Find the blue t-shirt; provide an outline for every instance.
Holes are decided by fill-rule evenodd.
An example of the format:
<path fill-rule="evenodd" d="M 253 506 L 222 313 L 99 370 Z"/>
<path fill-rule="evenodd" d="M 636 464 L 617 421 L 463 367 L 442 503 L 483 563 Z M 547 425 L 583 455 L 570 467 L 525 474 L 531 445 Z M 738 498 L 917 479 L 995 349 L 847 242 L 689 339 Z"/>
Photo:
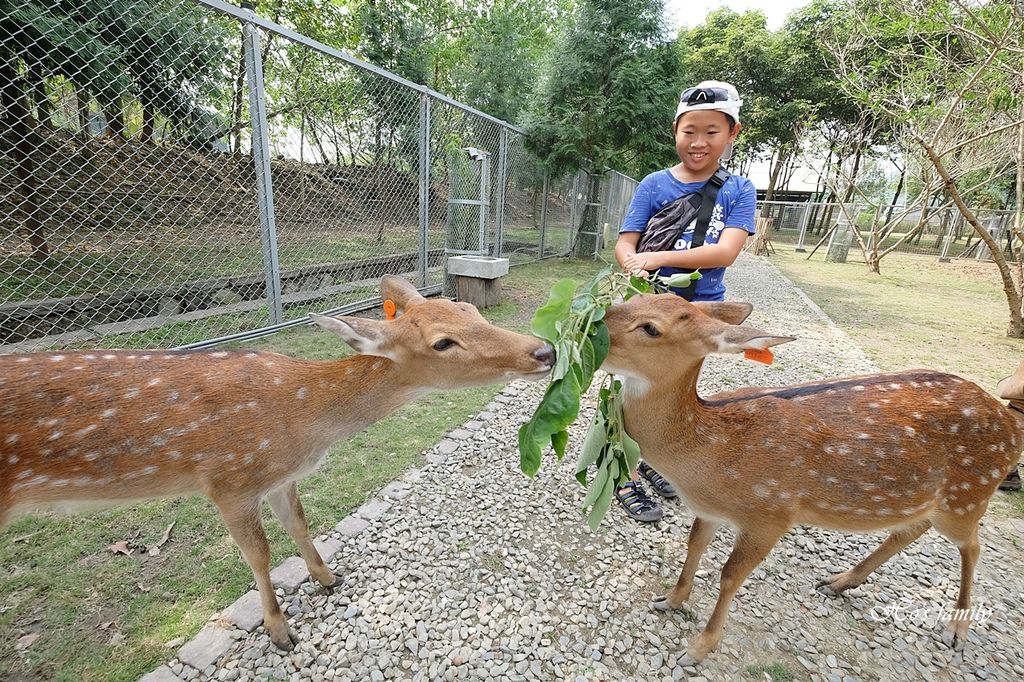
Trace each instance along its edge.
<path fill-rule="evenodd" d="M 639 183 L 619 232 L 643 232 L 650 218 L 667 204 L 684 195 L 700 191 L 704 182 L 681 182 L 666 168 L 648 175 Z M 727 227 L 744 228 L 750 235 L 755 233 L 755 215 L 756 191 L 752 182 L 747 178 L 731 175 L 719 191 L 705 238 L 705 244 L 717 243 L 722 232 Z M 724 299 L 725 291 L 724 279 L 725 267 L 713 268 L 699 268 L 703 278 L 690 285 L 696 287 L 694 300 L 715 301 Z M 689 250 L 695 226 L 695 219 L 684 231 L 672 248 L 676 251 Z M 683 271 L 677 268 L 663 267 L 657 273 L 662 276 L 668 276 Z"/>

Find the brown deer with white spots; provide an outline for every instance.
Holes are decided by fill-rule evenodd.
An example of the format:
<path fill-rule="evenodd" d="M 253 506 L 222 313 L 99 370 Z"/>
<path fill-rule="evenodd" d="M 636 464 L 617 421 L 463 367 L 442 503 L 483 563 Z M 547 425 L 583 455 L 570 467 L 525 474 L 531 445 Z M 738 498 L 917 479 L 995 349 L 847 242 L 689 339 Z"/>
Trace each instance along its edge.
<path fill-rule="evenodd" d="M 316 469 L 332 443 L 360 431 L 424 392 L 486 384 L 518 378 L 538 379 L 553 367 L 554 350 L 542 340 L 493 327 L 470 304 L 425 299 L 403 278 L 386 277 L 381 284 L 382 298 L 394 301 L 399 315 L 390 321 L 313 315 L 316 324 L 337 334 L 361 355 L 333 361 L 305 361 L 267 352 L 225 351 L 71 351 L 0 356 L 0 525 L 19 511 L 122 502 L 135 499 L 202 493 L 212 499 L 253 572 L 261 597 L 265 626 L 275 646 L 289 650 L 295 641 L 275 597 L 269 573 L 269 549 L 259 513 L 265 498 L 297 545 L 312 577 L 327 588 L 337 581 L 312 544 L 295 483 Z"/>
<path fill-rule="evenodd" d="M 801 524 L 857 532 L 891 529 L 892 533 L 875 551 L 850 570 L 819 582 L 820 590 L 835 595 L 862 583 L 876 568 L 932 527 L 954 543 L 961 554 L 961 578 L 957 609 L 942 638 L 951 646 L 962 647 L 968 634 L 971 585 L 979 552 L 978 523 L 1000 481 L 1016 464 L 1024 442 L 1024 414 L 998 401 L 972 382 L 941 372 L 914 370 L 826 380 L 774 388 L 750 388 L 699 398 L 695 387 L 706 355 L 756 351 L 793 340 L 741 325 L 753 308 L 747 303 L 691 303 L 669 294 L 638 296 L 609 309 L 605 318 L 612 344 L 603 368 L 623 377 L 624 423 L 648 462 L 673 484 L 696 517 L 690 529 L 686 559 L 676 586 L 653 604 L 660 610 L 679 609 L 690 596 L 700 557 L 721 525 L 735 528 L 735 545 L 722 570 L 718 599 L 706 628 L 688 644 L 685 663 L 700 661 L 719 644 L 730 604 L 739 587 L 789 529 Z M 1000 386 L 1002 397 L 1024 399 L 1024 364 L 1015 379 Z"/>

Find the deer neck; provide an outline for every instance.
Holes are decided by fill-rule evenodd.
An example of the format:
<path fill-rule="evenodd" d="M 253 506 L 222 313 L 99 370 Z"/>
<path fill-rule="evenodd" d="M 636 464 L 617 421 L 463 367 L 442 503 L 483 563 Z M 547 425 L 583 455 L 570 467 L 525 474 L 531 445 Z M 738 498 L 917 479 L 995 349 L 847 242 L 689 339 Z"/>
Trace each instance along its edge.
<path fill-rule="evenodd" d="M 679 447 L 679 443 L 689 441 L 696 429 L 696 425 L 704 421 L 706 409 L 702 407 L 697 395 L 697 383 L 703 363 L 702 358 L 684 367 L 681 372 L 669 380 L 650 381 L 643 379 L 628 377 L 623 381 L 623 407 L 626 430 L 638 443 L 643 453 L 666 452 Z"/>
<path fill-rule="evenodd" d="M 386 358 L 363 355 L 358 355 L 347 359 L 317 363 L 311 380 L 297 390 L 297 394 L 306 400 L 309 413 L 326 439 L 331 442 L 357 433 L 390 414 L 407 402 L 429 391 L 416 383 L 394 362 Z"/>

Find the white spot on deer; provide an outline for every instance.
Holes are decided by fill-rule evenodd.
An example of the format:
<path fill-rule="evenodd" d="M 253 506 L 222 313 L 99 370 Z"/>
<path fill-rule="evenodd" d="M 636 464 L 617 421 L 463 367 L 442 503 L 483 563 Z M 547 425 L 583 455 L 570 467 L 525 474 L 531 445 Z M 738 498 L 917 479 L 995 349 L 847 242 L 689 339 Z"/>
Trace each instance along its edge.
<path fill-rule="evenodd" d="M 154 473 L 158 470 L 158 466 L 152 466 L 152 465 L 143 468 L 140 472 L 141 475 L 150 475 Z"/>
<path fill-rule="evenodd" d="M 907 435 L 912 437 L 916 435 L 917 431 L 913 427 L 909 426 L 905 426 L 904 429 L 907 434 Z"/>
<path fill-rule="evenodd" d="M 54 355 L 50 358 L 52 362 L 60 362 L 64 360 L 66 356 L 62 355 Z"/>
<path fill-rule="evenodd" d="M 123 397 L 126 399 L 132 399 L 136 398 L 139 394 L 141 390 L 134 388 L 126 391 Z"/>
<path fill-rule="evenodd" d="M 7 435 L 5 439 L 5 444 L 13 444 L 17 442 L 20 438 L 20 434 L 13 433 Z"/>
<path fill-rule="evenodd" d="M 173 460 L 179 460 L 181 457 L 181 452 L 176 450 L 167 453 L 168 457 Z"/>
<path fill-rule="evenodd" d="M 958 508 L 953 509 L 954 513 L 958 515 L 963 515 L 965 512 L 964 508 L 960 507 L 956 507 Z"/>
<path fill-rule="evenodd" d="M 967 511 L 972 511 L 976 506 L 976 504 L 974 503 L 971 503 L 965 506 Z"/>
<path fill-rule="evenodd" d="M 968 406 L 970 407 L 965 407 L 962 411 L 963 415 L 968 418 L 974 416 L 977 412 L 976 408 Z"/>
<path fill-rule="evenodd" d="M 162 379 L 158 377 L 154 377 L 147 382 L 147 386 L 151 387 L 156 386 L 162 383 Z"/>
<path fill-rule="evenodd" d="M 382 361 L 380 360 L 375 360 L 372 364 L 372 369 L 377 370 L 382 366 Z"/>
<path fill-rule="evenodd" d="M 1001 448 L 1001 446 L 996 444 L 990 444 L 988 447 L 989 451 L 994 452 L 998 452 Z"/>
<path fill-rule="evenodd" d="M 856 514 L 861 515 L 867 515 L 870 511 L 864 508 L 857 508 L 855 511 Z"/>
<path fill-rule="evenodd" d="M 894 390 L 898 390 L 902 389 L 902 385 L 899 383 L 891 383 L 890 382 L 889 387 Z"/>
<path fill-rule="evenodd" d="M 981 485 L 986 485 L 988 482 L 988 478 L 983 476 L 978 478 L 978 480 Z"/>
<path fill-rule="evenodd" d="M 207 458 L 207 454 L 202 452 L 198 452 L 192 455 L 192 459 L 195 461 L 201 461 Z"/>
<path fill-rule="evenodd" d="M 178 401 L 180 397 L 180 393 L 177 391 L 173 391 L 168 394 L 168 398 L 167 402 L 172 403 Z"/>
<path fill-rule="evenodd" d="M 801 455 L 793 458 L 791 462 L 791 466 L 796 467 L 800 467 L 804 463 L 804 459 Z"/>
<path fill-rule="evenodd" d="M 17 358 L 16 362 L 23 363 L 29 362 L 32 359 L 28 356 L 23 356 L 18 358 Z"/>
<path fill-rule="evenodd" d="M 144 423 L 150 423 L 159 419 L 159 415 L 155 414 L 149 414 L 141 420 L 143 424 Z"/>
<path fill-rule="evenodd" d="M 19 459 L 16 455 L 11 455 L 7 457 L 7 462 L 12 465 L 18 463 Z"/>
<path fill-rule="evenodd" d="M 826 482 L 830 484 L 836 484 L 839 482 L 837 478 L 832 476 L 830 476 L 826 478 Z"/>
<path fill-rule="evenodd" d="M 757 497 L 763 499 L 767 498 L 771 494 L 767 487 L 761 484 L 755 484 L 752 489 L 752 490 Z"/>
<path fill-rule="evenodd" d="M 258 447 L 262 450 L 267 449 L 270 445 L 271 442 L 270 439 L 265 439 L 261 440 Z"/>
<path fill-rule="evenodd" d="M 856 438 L 860 440 L 867 440 L 871 438 L 871 437 L 868 433 L 860 432 L 856 434 Z"/>
<path fill-rule="evenodd" d="M 93 424 L 76 431 L 74 435 L 77 437 L 83 437 L 90 433 L 98 428 L 98 424 Z"/>
<path fill-rule="evenodd" d="M 91 361 L 96 359 L 96 355 L 92 354 L 86 354 L 81 357 L 86 360 Z"/>
<path fill-rule="evenodd" d="M 215 358 L 222 358 L 227 357 L 228 353 L 224 351 L 219 351 L 210 354 L 210 357 Z"/>
<path fill-rule="evenodd" d="M 253 358 L 257 357 L 258 354 L 254 352 L 247 352 L 244 357 L 249 358 Z"/>
<path fill-rule="evenodd" d="M 280 385 L 284 382 L 283 381 L 280 377 L 274 377 L 272 381 L 274 385 Z"/>
<path fill-rule="evenodd" d="M 56 431 L 51 433 L 48 439 L 48 441 L 54 441 L 59 439 L 63 436 L 63 432 L 59 431 Z"/>
<path fill-rule="evenodd" d="M 792 496 L 788 491 L 783 490 L 778 492 L 778 496 L 780 500 L 786 501 L 790 499 Z"/>
<path fill-rule="evenodd" d="M 872 409 L 879 409 L 880 407 L 879 403 L 875 402 L 870 402 L 867 406 Z"/>
<path fill-rule="evenodd" d="M 852 390 L 857 391 L 864 391 L 866 386 L 862 385 L 855 385 Z"/>
<path fill-rule="evenodd" d="M 101 417 L 106 418 L 113 417 L 116 413 L 116 409 L 110 408 L 105 410 L 101 413 Z"/>
<path fill-rule="evenodd" d="M 72 367 L 73 372 L 74 371 L 79 371 L 84 370 L 85 366 L 83 365 L 76 365 Z"/>
<path fill-rule="evenodd" d="M 244 456 L 243 460 L 246 465 L 250 464 L 254 461 L 255 457 L 254 453 L 249 453 Z"/>
<path fill-rule="evenodd" d="M 170 360 L 175 358 L 175 355 L 171 354 L 165 354 L 160 357 L 164 360 Z"/>
<path fill-rule="evenodd" d="M 306 398 L 308 393 L 307 389 L 304 387 L 302 387 L 297 390 L 296 397 L 301 400 Z"/>
<path fill-rule="evenodd" d="M 167 439 L 161 436 L 154 436 L 151 440 L 152 444 L 157 447 L 164 447 L 167 443 Z"/>
<path fill-rule="evenodd" d="M 1003 473 L 1000 469 L 996 468 L 994 468 L 989 471 L 990 475 L 993 479 L 1001 477 Z"/>
<path fill-rule="evenodd" d="M 274 367 L 276 363 L 275 362 L 270 360 L 267 360 L 263 363 L 266 367 L 270 368 Z"/>

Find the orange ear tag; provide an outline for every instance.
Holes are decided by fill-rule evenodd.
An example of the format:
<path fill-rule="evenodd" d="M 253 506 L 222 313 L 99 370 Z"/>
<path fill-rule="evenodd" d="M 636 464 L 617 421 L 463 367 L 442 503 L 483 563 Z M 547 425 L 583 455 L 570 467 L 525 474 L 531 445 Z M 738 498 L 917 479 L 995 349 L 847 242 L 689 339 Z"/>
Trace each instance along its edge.
<path fill-rule="evenodd" d="M 396 313 L 397 309 L 394 301 L 390 299 L 383 300 L 383 307 L 385 314 L 386 320 L 394 320 L 396 317 Z"/>
<path fill-rule="evenodd" d="M 770 365 L 773 363 L 774 355 L 769 349 L 748 349 L 744 351 L 744 357 L 749 360 L 762 363 L 766 365 Z"/>

